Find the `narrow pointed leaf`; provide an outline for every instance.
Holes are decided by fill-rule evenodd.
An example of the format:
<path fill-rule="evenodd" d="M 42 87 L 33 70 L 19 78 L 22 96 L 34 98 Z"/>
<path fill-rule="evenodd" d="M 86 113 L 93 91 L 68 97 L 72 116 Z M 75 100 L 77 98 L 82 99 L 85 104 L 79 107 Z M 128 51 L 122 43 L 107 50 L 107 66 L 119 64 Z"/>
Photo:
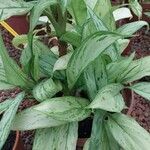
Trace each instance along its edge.
<path fill-rule="evenodd" d="M 13 84 L 11 85 L 19 86 L 23 88 L 29 88 L 33 86 L 33 81 L 28 78 L 26 74 L 24 74 L 20 68 L 9 56 L 2 40 L 2 38 L 0 35 L 0 53 L 4 67 L 5 73 L 6 78 L 8 83 Z"/>
<path fill-rule="evenodd" d="M 123 72 L 120 78 L 122 78 L 122 82 L 127 83 L 137 80 L 145 76 L 149 76 L 150 74 L 150 66 L 149 68 L 150 60 L 150 56 L 149 56 L 136 60 L 134 60 L 124 72 L 124 74 Z"/>
<path fill-rule="evenodd" d="M 141 83 L 137 83 L 129 87 L 131 89 L 136 92 L 136 93 L 149 100 L 150 100 L 150 83 L 148 82 L 139 82 Z"/>
<path fill-rule="evenodd" d="M 39 0 L 33 8 L 32 8 L 30 16 L 30 31 L 32 31 L 35 27 L 36 26 L 39 19 L 43 11 L 51 5 L 53 5 L 57 3 L 57 1 L 55 0 L 48 0 L 50 1 L 44 0 Z"/>
<path fill-rule="evenodd" d="M 129 23 L 124 25 L 117 29 L 117 32 L 121 34 L 127 35 L 131 35 L 138 31 L 140 29 L 144 26 L 149 26 L 147 22 L 143 21 L 134 21 L 136 22 Z"/>
<path fill-rule="evenodd" d="M 23 99 L 25 94 L 23 93 L 25 92 L 18 94 L 11 104 L 10 105 L 8 109 L 7 109 L 3 115 L 3 116 L 0 122 L 0 149 L 2 149 L 2 147 L 6 140 L 8 136 L 11 129 L 11 126 L 16 113 L 20 103 Z"/>

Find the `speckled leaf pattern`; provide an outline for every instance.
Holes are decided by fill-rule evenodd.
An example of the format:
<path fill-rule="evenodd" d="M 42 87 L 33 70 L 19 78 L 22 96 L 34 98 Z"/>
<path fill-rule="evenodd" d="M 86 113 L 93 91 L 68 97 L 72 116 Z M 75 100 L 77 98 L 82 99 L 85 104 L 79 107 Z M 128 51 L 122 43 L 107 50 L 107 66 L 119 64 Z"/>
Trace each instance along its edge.
<path fill-rule="evenodd" d="M 20 103 L 23 99 L 25 94 L 23 91 L 22 93 L 18 94 L 11 104 L 9 106 L 5 112 L 4 113 L 2 118 L 0 122 L 0 149 L 2 149 L 2 147 L 6 140 L 8 136 L 11 129 L 11 126 L 16 113 Z"/>
<path fill-rule="evenodd" d="M 60 81 L 54 80 L 50 78 L 51 79 L 44 80 L 34 87 L 33 91 L 33 95 L 35 99 L 41 102 L 42 101 L 47 100 L 45 99 L 50 98 L 60 91 L 62 90 L 62 85 Z"/>
<path fill-rule="evenodd" d="M 150 144 L 150 134 L 137 123 L 134 119 L 123 114 L 116 113 L 111 115 L 110 116 L 107 121 L 107 126 L 109 130 L 112 134 L 115 139 L 120 145 L 124 150 L 149 150 Z"/>
<path fill-rule="evenodd" d="M 115 34 L 112 34 L 108 32 L 104 32 L 103 35 L 100 31 L 100 33 L 96 33 L 90 37 L 85 41 L 83 43 L 73 54 L 68 64 L 67 71 L 67 76 L 69 88 L 72 88 L 85 68 L 93 61 L 107 48 L 117 40 L 121 37 L 120 36 Z"/>
<path fill-rule="evenodd" d="M 35 107 L 33 108 L 36 110 L 40 112 L 48 115 L 49 116 L 54 118 L 54 119 L 71 122 L 74 121 L 80 121 L 86 118 L 90 115 L 91 111 L 92 110 L 86 109 L 85 108 L 88 104 L 89 106 L 89 101 L 87 99 L 75 97 L 69 96 L 65 96 L 63 97 L 59 97 L 50 99 L 45 101 L 41 103 Z"/>
<path fill-rule="evenodd" d="M 74 123 L 69 123 L 61 126 L 55 127 L 50 128 L 40 129 L 36 131 L 34 143 L 33 148 L 33 150 L 76 150 L 76 143 L 78 136 L 78 123 L 76 122 L 72 122 Z"/>
<path fill-rule="evenodd" d="M 49 1 L 45 0 L 39 0 L 36 4 L 36 6 L 35 4 L 31 11 L 30 18 L 30 31 L 32 31 L 35 27 L 36 26 L 40 16 L 41 16 L 42 12 L 51 5 L 53 5 L 57 3 L 57 0 L 47 0 Z"/>
<path fill-rule="evenodd" d="M 148 100 L 150 100 L 150 83 L 148 82 L 139 82 L 141 83 L 137 83 L 129 87 L 131 89 L 135 92 Z"/>
<path fill-rule="evenodd" d="M 29 108 L 19 113 L 15 116 L 14 121 L 11 128 L 13 130 L 30 130 L 42 128 L 54 127 L 57 126 L 67 123 L 66 121 L 59 121 L 50 116 L 46 114 L 41 112 L 34 109 L 33 108 L 35 107 L 30 107 L 32 108 Z"/>
<path fill-rule="evenodd" d="M 117 32 L 124 35 L 131 35 L 135 33 L 137 31 L 144 26 L 149 26 L 147 22 L 143 21 L 134 21 L 136 22 L 129 23 L 124 25 L 117 29 Z"/>
<path fill-rule="evenodd" d="M 0 10 L 0 21 L 3 20 L 7 19 L 12 16 L 17 15 L 22 15 L 27 13 L 32 9 L 33 5 L 33 3 L 29 2 L 31 3 L 27 3 L 22 1 L 18 2 L 13 0 L 9 0 L 3 1 L 5 0 L 0 0 L 0 5 L 1 3 Z"/>
<path fill-rule="evenodd" d="M 104 87 L 100 90 L 92 102 L 89 106 L 89 108 L 98 109 L 100 109 L 112 112 L 121 112 L 123 109 L 125 105 L 122 95 L 121 96 L 120 92 L 123 88 L 124 87 L 120 84 L 117 84 L 113 83 L 115 84 L 111 84 Z"/>
<path fill-rule="evenodd" d="M 33 81 L 28 78 L 26 74 L 24 74 L 20 68 L 9 56 L 2 40 L 2 38 L 0 35 L 0 53 L 4 67 L 5 71 L 5 75 L 8 83 L 13 84 L 11 85 L 19 86 L 23 88 L 29 88 L 33 86 Z"/>

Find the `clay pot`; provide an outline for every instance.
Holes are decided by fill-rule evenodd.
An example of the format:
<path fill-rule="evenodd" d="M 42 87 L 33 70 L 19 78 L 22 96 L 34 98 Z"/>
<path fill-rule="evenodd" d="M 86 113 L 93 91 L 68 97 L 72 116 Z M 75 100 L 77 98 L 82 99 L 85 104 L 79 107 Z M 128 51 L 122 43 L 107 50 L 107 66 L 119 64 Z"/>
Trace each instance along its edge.
<path fill-rule="evenodd" d="M 28 33 L 29 29 L 29 26 L 28 17 L 25 15 L 21 16 L 15 16 L 11 17 L 5 21 L 20 35 L 20 34 L 24 34 Z"/>
<path fill-rule="evenodd" d="M 25 150 L 23 144 L 22 139 L 20 137 L 19 131 L 16 131 L 16 137 L 15 142 L 13 148 L 13 150 Z"/>

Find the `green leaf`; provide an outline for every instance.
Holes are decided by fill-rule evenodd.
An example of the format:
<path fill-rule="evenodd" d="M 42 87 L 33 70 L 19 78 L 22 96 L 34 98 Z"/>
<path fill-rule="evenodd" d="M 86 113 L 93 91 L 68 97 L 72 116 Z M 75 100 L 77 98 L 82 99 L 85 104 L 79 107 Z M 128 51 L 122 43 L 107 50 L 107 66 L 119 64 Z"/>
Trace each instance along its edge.
<path fill-rule="evenodd" d="M 134 57 L 134 52 L 131 56 L 126 58 L 127 57 L 120 57 L 122 58 L 118 60 L 107 65 L 107 70 L 109 83 L 118 82 L 122 81 L 122 77 L 124 72 L 128 69 L 131 64 Z"/>
<path fill-rule="evenodd" d="M 28 88 L 32 87 L 34 83 L 33 82 L 33 81 L 28 78 L 26 74 L 24 74 L 17 64 L 12 60 L 9 56 L 2 40 L 2 38 L 0 35 L 0 53 L 4 67 L 5 73 L 6 78 L 8 83 L 13 85 L 22 87 L 23 88 Z"/>
<path fill-rule="evenodd" d="M 53 72 L 57 70 L 64 70 L 68 67 L 67 66 L 72 54 L 72 52 L 69 52 L 69 53 L 65 55 L 60 57 L 56 62 L 54 65 Z"/>
<path fill-rule="evenodd" d="M 134 14 L 140 18 L 142 17 L 142 6 L 139 4 L 138 0 L 129 0 L 129 5 Z"/>
<path fill-rule="evenodd" d="M 127 83 L 137 80 L 145 76 L 150 76 L 150 66 L 149 68 L 150 60 L 150 56 L 149 56 L 136 60 L 134 60 L 129 66 L 122 74 L 120 78 L 122 79 L 122 82 Z"/>
<path fill-rule="evenodd" d="M 23 99 L 25 94 L 23 91 L 22 93 L 18 94 L 14 100 L 9 106 L 9 107 L 5 112 L 3 115 L 3 116 L 0 122 L 0 149 L 2 149 L 3 145 L 5 142 L 9 134 L 13 120 L 14 118 L 20 103 Z"/>
<path fill-rule="evenodd" d="M 13 89 L 15 88 L 15 86 L 8 83 L 4 81 L 0 81 L 0 90 L 4 90 Z"/>
<path fill-rule="evenodd" d="M 0 5 L 1 3 L 0 10 L 0 21 L 7 19 L 12 16 L 17 15 L 22 15 L 27 13 L 32 9 L 33 5 L 33 3 L 29 2 L 31 3 L 27 2 L 29 3 L 23 2 L 19 2 L 11 0 L 5 0 L 7 1 L 0 0 Z"/>
<path fill-rule="evenodd" d="M 94 11 L 97 15 L 98 16 L 101 18 L 110 31 L 112 31 L 116 28 L 115 26 L 115 22 L 112 11 L 111 1 L 109 0 L 97 0 L 97 2 L 94 8 Z"/>
<path fill-rule="evenodd" d="M 65 121 L 59 121 L 50 116 L 46 114 L 41 112 L 34 109 L 35 105 L 34 107 L 29 108 L 23 111 L 22 111 L 15 116 L 14 121 L 12 125 L 12 130 L 32 130 L 34 129 L 45 128 L 58 126 L 60 125 L 68 123 Z"/>
<path fill-rule="evenodd" d="M 44 0 L 39 0 L 33 8 L 32 8 L 30 16 L 30 31 L 32 31 L 35 27 L 36 26 L 39 19 L 43 11 L 51 5 L 57 4 L 57 0 L 48 0 L 50 1 Z"/>
<path fill-rule="evenodd" d="M 43 48 L 41 47 L 43 51 L 42 52 L 40 56 L 39 55 L 39 59 L 40 69 L 41 73 L 48 77 L 52 77 L 53 75 L 53 69 L 54 65 L 56 62 L 58 58 L 58 56 L 54 55 L 50 50 L 49 48 L 44 45 L 43 44 Z"/>
<path fill-rule="evenodd" d="M 150 16 L 150 12 L 145 12 L 144 14 L 148 16 L 149 18 Z"/>
<path fill-rule="evenodd" d="M 121 96 L 120 92 L 123 88 L 123 86 L 119 84 L 114 84 L 116 83 L 112 84 L 111 84 L 104 87 L 100 90 L 99 91 L 95 98 L 94 99 L 88 107 L 88 108 L 97 109 L 101 109 L 112 112 L 121 112 L 123 109 L 125 105 L 122 95 Z"/>
<path fill-rule="evenodd" d="M 91 137 L 89 141 L 89 148 L 86 150 L 99 150 L 97 149 L 102 150 L 120 150 L 120 147 L 119 146 L 110 133 L 107 129 L 105 123 L 105 119 L 107 116 L 106 112 L 104 111 L 97 111 L 95 114 L 93 124 L 92 130 Z"/>
<path fill-rule="evenodd" d="M 0 114 L 4 112 L 10 105 L 13 101 L 12 99 L 7 99 L 9 100 L 5 100 L 5 101 L 0 103 Z"/>
<path fill-rule="evenodd" d="M 72 16 L 76 22 L 77 25 L 82 26 L 86 19 L 87 15 L 87 8 L 85 3 L 84 0 L 71 0 L 70 6 L 68 8 L 69 11 Z"/>
<path fill-rule="evenodd" d="M 95 59 L 95 61 L 94 61 L 88 66 L 84 72 L 84 78 L 87 88 L 87 90 L 91 100 L 93 100 L 95 97 L 99 89 L 100 89 L 107 84 L 107 75 L 105 65 L 104 56 L 102 55 Z"/>
<path fill-rule="evenodd" d="M 67 42 L 74 46 L 79 47 L 81 43 L 81 35 L 74 31 L 72 31 L 68 32 L 70 31 L 67 32 L 61 36 L 60 40 Z"/>
<path fill-rule="evenodd" d="M 119 54 L 123 54 L 121 53 L 126 49 L 129 44 L 130 40 L 128 39 L 119 39 L 116 44 Z"/>
<path fill-rule="evenodd" d="M 141 83 L 137 83 L 129 87 L 131 89 L 136 92 L 136 93 L 149 100 L 150 100 L 150 83 L 148 82 L 139 82 Z"/>
<path fill-rule="evenodd" d="M 35 86 L 33 90 L 33 94 L 34 98 L 40 102 L 41 102 L 47 99 L 48 98 L 50 98 L 60 91 L 62 90 L 62 85 L 60 81 L 57 81 L 50 78 L 51 79 L 46 80 L 42 80 L 40 83 Z"/>
<path fill-rule="evenodd" d="M 78 123 L 76 122 L 72 122 L 74 123 L 69 123 L 61 126 L 49 128 L 44 129 L 40 129 L 36 131 L 34 143 L 33 148 L 33 150 L 50 150 L 48 149 L 55 150 L 75 150 L 76 148 L 76 142 L 78 137 L 77 132 L 78 134 Z"/>
<path fill-rule="evenodd" d="M 112 134 L 114 138 L 119 144 L 123 149 L 128 150 L 149 150 L 150 144 L 150 134 L 144 129 L 133 119 L 132 118 L 122 114 L 119 114 L 115 113 L 117 114 L 113 114 L 108 118 L 107 125 L 107 126 L 109 130 Z"/>
<path fill-rule="evenodd" d="M 66 121 L 70 122 L 75 121 L 80 121 L 86 118 L 90 115 L 91 111 L 85 108 L 89 103 L 90 102 L 86 99 L 75 97 L 67 96 L 65 97 L 59 97 L 50 99 L 45 101 L 41 103 L 35 107 L 34 108 L 35 110 L 40 111 L 40 112 L 48 115 L 49 116 L 61 121 Z"/>
<path fill-rule="evenodd" d="M 60 5 L 62 9 L 62 10 L 64 14 L 66 10 L 71 1 L 72 0 L 59 0 Z"/>
<path fill-rule="evenodd" d="M 144 26 L 149 26 L 147 22 L 143 21 L 134 21 L 136 22 L 129 23 L 124 25 L 117 29 L 117 32 L 124 35 L 131 35 L 135 33 L 137 31 Z"/>
<path fill-rule="evenodd" d="M 93 61 L 107 48 L 112 44 L 118 39 L 121 37 L 118 35 L 107 32 L 103 32 L 105 33 L 96 33 L 84 41 L 83 42 L 79 48 L 74 52 L 69 62 L 67 69 L 67 75 L 69 88 L 72 88 L 85 68 Z"/>

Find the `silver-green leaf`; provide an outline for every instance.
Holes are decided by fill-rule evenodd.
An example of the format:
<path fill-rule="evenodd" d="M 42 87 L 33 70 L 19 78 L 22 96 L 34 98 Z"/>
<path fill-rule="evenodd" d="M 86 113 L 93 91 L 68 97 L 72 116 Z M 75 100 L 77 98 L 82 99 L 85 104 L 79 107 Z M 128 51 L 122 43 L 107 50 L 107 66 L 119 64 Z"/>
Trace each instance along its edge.
<path fill-rule="evenodd" d="M 36 132 L 33 146 L 33 150 L 50 150 L 48 149 L 55 150 L 75 150 L 76 148 L 76 143 L 78 136 L 78 123 L 76 122 L 72 122 L 74 123 L 69 123 L 61 126 L 49 128 L 42 129 L 38 129 Z"/>
<path fill-rule="evenodd" d="M 61 82 L 56 80 L 54 82 L 54 80 L 50 78 L 51 79 L 41 81 L 39 84 L 34 87 L 33 91 L 33 95 L 35 99 L 41 102 L 47 99 L 48 98 L 50 98 L 60 91 L 62 90 L 62 86 Z"/>
<path fill-rule="evenodd" d="M 102 88 L 98 93 L 94 99 L 88 107 L 94 109 L 100 109 L 112 112 L 121 112 L 123 109 L 125 105 L 122 95 L 121 96 L 120 92 L 123 88 L 124 87 L 120 84 L 112 84 L 108 85 Z"/>
<path fill-rule="evenodd" d="M 135 121 L 134 119 L 123 114 L 121 114 L 115 113 L 117 114 L 113 114 L 108 117 L 107 124 L 107 126 L 109 130 L 113 136 L 114 138 L 119 144 L 123 149 L 128 150 L 149 150 L 150 144 L 150 134 Z"/>
<path fill-rule="evenodd" d="M 11 104 L 10 104 L 8 108 L 3 115 L 3 116 L 0 122 L 0 149 L 2 149 L 3 145 L 5 142 L 8 136 L 11 129 L 11 126 L 16 113 L 20 103 L 23 99 L 25 94 L 23 91 L 22 93 L 18 94 Z"/>
<path fill-rule="evenodd" d="M 33 108 L 33 109 L 45 114 L 55 119 L 62 121 L 72 122 L 73 121 L 80 121 L 86 118 L 90 115 L 91 111 L 92 110 L 88 109 L 84 108 L 88 105 L 89 105 L 89 101 L 86 99 L 76 97 L 66 96 L 64 97 L 59 97 L 50 99 L 43 102 Z"/>
<path fill-rule="evenodd" d="M 150 100 L 150 83 L 148 82 L 139 82 L 141 83 L 137 83 L 129 87 L 131 89 L 138 94 L 147 99 Z"/>
<path fill-rule="evenodd" d="M 118 35 L 107 32 L 102 33 L 100 32 L 101 33 L 96 33 L 90 37 L 85 41 L 83 43 L 73 54 L 68 64 L 67 71 L 67 76 L 69 88 L 72 88 L 85 68 L 93 61 L 107 48 L 117 40 L 121 37 Z"/>

